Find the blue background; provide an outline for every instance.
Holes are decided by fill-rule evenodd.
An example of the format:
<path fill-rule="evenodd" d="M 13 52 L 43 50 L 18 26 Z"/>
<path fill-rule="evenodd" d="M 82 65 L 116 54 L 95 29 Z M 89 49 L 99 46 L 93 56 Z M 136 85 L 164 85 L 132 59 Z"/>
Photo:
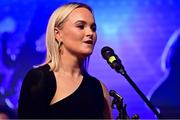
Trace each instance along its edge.
<path fill-rule="evenodd" d="M 108 0 L 75 0 L 75 1 L 87 3 L 93 8 L 96 20 L 98 37 L 94 52 L 91 56 L 89 66 L 89 73 L 95 76 L 105 84 L 109 90 L 116 90 L 124 99 L 124 103 L 126 103 L 129 116 L 131 116 L 135 113 L 139 114 L 141 118 L 155 118 L 155 114 L 150 110 L 128 82 L 127 80 L 110 68 L 110 67 L 102 57 L 101 54 L 101 50 L 103 46 L 110 46 L 120 58 L 128 74 L 146 96 L 147 96 L 148 100 L 153 93 L 157 86 L 159 86 L 162 82 L 167 71 L 161 67 L 162 64 L 161 57 L 166 46 L 171 37 L 180 27 L 180 11 L 179 13 L 180 4 L 180 0 Z M 45 58 L 45 41 L 44 43 L 46 26 L 50 15 L 57 7 L 72 0 L 55 0 L 51 1 L 37 0 L 1 0 L 0 5 L 0 104 L 6 104 L 10 107 L 15 110 L 17 109 L 17 103 L 21 85 L 23 78 L 29 69 L 34 65 L 42 63 Z M 117 112 L 114 108 L 113 112 L 114 118 L 117 116 Z"/>

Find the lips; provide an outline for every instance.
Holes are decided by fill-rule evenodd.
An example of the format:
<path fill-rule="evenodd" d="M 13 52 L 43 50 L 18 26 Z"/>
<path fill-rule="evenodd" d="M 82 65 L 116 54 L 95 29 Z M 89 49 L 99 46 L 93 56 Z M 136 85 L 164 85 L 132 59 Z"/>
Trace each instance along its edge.
<path fill-rule="evenodd" d="M 88 41 L 84 41 L 84 43 L 91 44 L 93 44 L 93 41 L 91 40 L 86 40 Z"/>

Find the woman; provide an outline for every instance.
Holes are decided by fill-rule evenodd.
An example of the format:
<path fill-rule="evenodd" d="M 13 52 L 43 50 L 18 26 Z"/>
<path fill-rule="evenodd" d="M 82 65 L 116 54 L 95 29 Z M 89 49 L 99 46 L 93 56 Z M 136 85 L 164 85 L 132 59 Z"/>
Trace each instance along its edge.
<path fill-rule="evenodd" d="M 111 118 L 111 108 L 108 91 L 102 83 L 94 77 L 90 76 L 87 72 L 85 68 L 86 64 L 85 64 L 92 52 L 97 39 L 96 30 L 96 26 L 95 21 L 92 10 L 88 5 L 80 3 L 69 3 L 60 7 L 54 11 L 49 20 L 46 33 L 46 37 L 47 55 L 46 59 L 45 64 L 29 71 L 24 80 L 22 86 L 19 101 L 18 114 L 19 118 Z"/>

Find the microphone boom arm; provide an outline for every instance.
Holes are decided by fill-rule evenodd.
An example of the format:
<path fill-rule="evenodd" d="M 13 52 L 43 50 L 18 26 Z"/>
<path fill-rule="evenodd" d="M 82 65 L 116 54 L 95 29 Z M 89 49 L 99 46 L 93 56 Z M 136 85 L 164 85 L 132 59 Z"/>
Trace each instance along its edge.
<path fill-rule="evenodd" d="M 161 117 L 159 113 L 152 104 L 142 92 L 133 81 L 126 72 L 125 69 L 123 72 L 121 71 L 118 72 L 123 73 L 125 74 L 122 74 L 131 85 L 140 96 L 148 106 L 153 112 L 157 117 L 159 120 Z"/>
<path fill-rule="evenodd" d="M 157 117 L 158 118 L 162 118 L 159 113 L 154 107 L 151 103 L 141 91 L 132 80 L 126 72 L 123 65 L 122 65 L 121 61 L 118 56 L 114 53 L 113 49 L 107 46 L 106 46 L 102 48 L 101 53 L 104 59 L 108 61 L 107 62 L 111 67 L 112 68 L 116 70 L 116 72 L 121 73 L 132 86 L 135 90 L 140 96 L 148 106 L 154 113 Z"/>

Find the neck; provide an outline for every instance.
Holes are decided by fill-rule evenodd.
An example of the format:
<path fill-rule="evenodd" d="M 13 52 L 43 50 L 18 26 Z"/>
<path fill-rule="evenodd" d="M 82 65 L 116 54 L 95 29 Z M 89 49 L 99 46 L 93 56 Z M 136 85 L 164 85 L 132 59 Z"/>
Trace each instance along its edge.
<path fill-rule="evenodd" d="M 82 68 L 84 59 L 81 59 L 76 56 L 71 55 L 68 53 L 65 54 L 64 52 L 62 55 L 61 53 L 60 60 L 60 67 L 59 72 L 65 75 L 72 76 L 78 76 L 82 75 Z"/>

